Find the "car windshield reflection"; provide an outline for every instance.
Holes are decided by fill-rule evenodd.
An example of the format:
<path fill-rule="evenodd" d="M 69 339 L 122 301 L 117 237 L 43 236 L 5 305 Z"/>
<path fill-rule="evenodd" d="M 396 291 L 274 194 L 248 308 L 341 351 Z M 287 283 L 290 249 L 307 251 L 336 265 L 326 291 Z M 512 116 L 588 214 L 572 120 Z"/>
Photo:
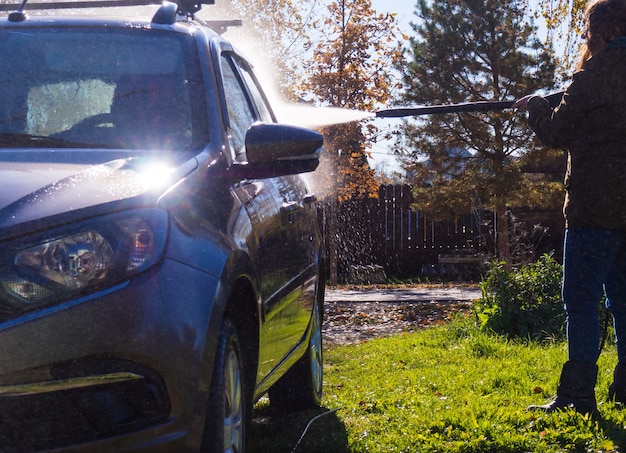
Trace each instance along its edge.
<path fill-rule="evenodd" d="M 197 59 L 186 57 L 195 50 L 193 40 L 174 34 L 138 33 L 108 33 L 104 31 L 68 27 L 56 30 L 33 29 L 26 33 L 16 30 L 5 30 L 0 37 L 0 52 L 3 56 L 3 75 L 0 81 L 0 133 L 5 134 L 0 146 L 30 147 L 34 146 L 91 147 L 134 149 L 188 150 L 200 148 L 207 141 L 203 97 L 192 94 L 202 90 Z"/>

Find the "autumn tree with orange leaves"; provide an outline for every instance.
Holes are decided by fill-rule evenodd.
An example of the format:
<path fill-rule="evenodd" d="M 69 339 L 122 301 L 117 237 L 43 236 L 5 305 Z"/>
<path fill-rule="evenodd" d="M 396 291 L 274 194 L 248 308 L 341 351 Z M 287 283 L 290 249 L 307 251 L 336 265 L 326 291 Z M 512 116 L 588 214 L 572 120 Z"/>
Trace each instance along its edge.
<path fill-rule="evenodd" d="M 390 99 L 393 87 L 393 78 L 388 71 L 401 56 L 398 40 L 400 35 L 397 29 L 395 16 L 388 14 L 378 14 L 372 9 L 371 0 L 336 0 L 329 3 L 326 8 L 311 25 L 310 35 L 315 37 L 310 46 L 311 57 L 303 62 L 304 79 L 300 89 L 302 98 L 312 101 L 315 105 L 372 112 Z M 325 235 L 327 242 L 330 284 L 337 284 L 338 262 L 367 261 L 368 251 L 371 246 L 365 231 L 359 230 L 368 219 L 364 219 L 358 204 L 359 200 L 376 197 L 379 183 L 368 161 L 369 146 L 375 141 L 378 130 L 371 122 L 351 122 L 322 128 L 325 152 L 316 175 L 317 180 L 316 190 L 320 196 L 325 198 Z"/>
<path fill-rule="evenodd" d="M 315 105 L 337 107 L 371 112 L 389 100 L 393 88 L 393 79 L 388 70 L 400 56 L 397 40 L 401 37 L 396 26 L 395 16 L 388 14 L 378 14 L 372 9 L 371 0 L 335 0 L 329 4 L 319 18 L 311 23 L 310 35 L 316 38 L 310 43 L 311 57 L 303 62 L 304 80 L 300 88 L 302 98 L 313 101 Z M 326 195 L 336 196 L 339 201 L 377 196 L 378 182 L 367 160 L 369 147 L 379 130 L 371 123 L 363 124 L 354 122 L 324 128 L 325 144 L 325 154 L 318 174 L 324 175 Z"/>

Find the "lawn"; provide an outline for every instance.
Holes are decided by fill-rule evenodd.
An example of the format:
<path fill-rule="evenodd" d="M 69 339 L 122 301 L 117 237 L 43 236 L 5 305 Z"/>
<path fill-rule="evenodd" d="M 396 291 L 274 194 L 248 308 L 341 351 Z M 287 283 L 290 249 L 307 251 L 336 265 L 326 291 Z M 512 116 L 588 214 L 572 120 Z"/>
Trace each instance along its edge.
<path fill-rule="evenodd" d="M 597 392 L 601 417 L 595 421 L 572 412 L 541 414 L 525 411 L 528 405 L 543 402 L 554 394 L 561 366 L 566 357 L 565 343 L 542 344 L 513 341 L 478 331 L 471 316 L 457 319 L 448 324 L 413 333 L 378 339 L 355 345 L 328 348 L 325 352 L 325 393 L 322 410 L 291 415 L 275 414 L 263 403 L 257 406 L 251 451 L 280 453 L 299 452 L 313 453 L 374 452 L 597 452 L 626 451 L 626 409 L 622 412 L 612 403 L 604 402 L 616 360 L 614 344 L 607 345 L 599 362 L 600 371 Z M 330 411 L 313 422 L 301 439 L 301 435 L 312 417 Z"/>

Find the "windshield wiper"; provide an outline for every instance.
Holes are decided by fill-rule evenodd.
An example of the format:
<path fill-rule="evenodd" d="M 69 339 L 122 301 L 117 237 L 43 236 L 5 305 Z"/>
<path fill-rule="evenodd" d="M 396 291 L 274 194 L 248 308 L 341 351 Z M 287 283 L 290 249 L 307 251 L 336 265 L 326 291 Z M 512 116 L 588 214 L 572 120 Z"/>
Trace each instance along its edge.
<path fill-rule="evenodd" d="M 0 133 L 0 148 L 22 147 L 37 148 L 55 147 L 66 148 L 110 148 L 110 146 L 90 143 L 82 143 L 54 137 L 17 133 Z"/>

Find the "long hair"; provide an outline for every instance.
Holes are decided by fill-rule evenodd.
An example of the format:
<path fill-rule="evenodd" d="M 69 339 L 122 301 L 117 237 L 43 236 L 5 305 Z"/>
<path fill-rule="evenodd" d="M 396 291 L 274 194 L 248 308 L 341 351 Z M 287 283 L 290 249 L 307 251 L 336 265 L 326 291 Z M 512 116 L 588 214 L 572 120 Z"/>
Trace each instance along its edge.
<path fill-rule="evenodd" d="M 603 49 L 612 41 L 619 36 L 626 36 L 626 0 L 595 0 L 588 3 L 585 12 L 585 31 L 586 37 L 585 42 L 582 47 L 577 69 L 581 69 L 585 62 L 595 54 Z"/>

